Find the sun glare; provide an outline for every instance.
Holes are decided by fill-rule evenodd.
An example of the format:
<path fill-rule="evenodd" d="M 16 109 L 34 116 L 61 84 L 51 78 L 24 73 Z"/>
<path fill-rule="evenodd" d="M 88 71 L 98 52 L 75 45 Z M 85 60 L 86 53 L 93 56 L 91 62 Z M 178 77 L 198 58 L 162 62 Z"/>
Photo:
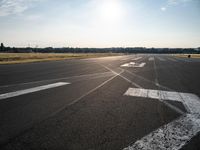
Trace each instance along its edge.
<path fill-rule="evenodd" d="M 108 1 L 103 1 L 103 2 L 100 6 L 100 15 L 101 19 L 103 19 L 105 21 L 115 21 L 119 20 L 122 16 L 123 14 L 123 10 L 121 5 L 120 4 L 119 0 L 106 0 Z"/>

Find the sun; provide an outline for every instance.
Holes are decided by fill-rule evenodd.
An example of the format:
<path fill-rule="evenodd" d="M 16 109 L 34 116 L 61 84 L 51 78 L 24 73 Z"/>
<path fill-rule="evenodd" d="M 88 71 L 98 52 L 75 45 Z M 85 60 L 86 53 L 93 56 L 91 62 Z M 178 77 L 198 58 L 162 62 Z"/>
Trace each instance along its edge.
<path fill-rule="evenodd" d="M 116 21 L 120 19 L 122 17 L 123 13 L 123 9 L 121 5 L 120 6 L 120 1 L 118 0 L 105 0 L 107 1 L 103 1 L 99 7 L 100 17 L 102 19 L 105 21 Z"/>

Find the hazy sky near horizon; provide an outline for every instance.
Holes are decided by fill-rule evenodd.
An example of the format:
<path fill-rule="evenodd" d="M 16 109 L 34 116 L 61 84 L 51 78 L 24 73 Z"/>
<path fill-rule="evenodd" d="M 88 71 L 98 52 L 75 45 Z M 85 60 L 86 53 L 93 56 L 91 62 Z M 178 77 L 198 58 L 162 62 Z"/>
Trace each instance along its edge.
<path fill-rule="evenodd" d="M 114 47 L 196 47 L 200 47 L 200 0 L 0 0 L 0 42 L 3 42 L 5 46 L 14 46 L 23 47 L 30 46 L 35 47 L 36 45 L 40 47 Z"/>

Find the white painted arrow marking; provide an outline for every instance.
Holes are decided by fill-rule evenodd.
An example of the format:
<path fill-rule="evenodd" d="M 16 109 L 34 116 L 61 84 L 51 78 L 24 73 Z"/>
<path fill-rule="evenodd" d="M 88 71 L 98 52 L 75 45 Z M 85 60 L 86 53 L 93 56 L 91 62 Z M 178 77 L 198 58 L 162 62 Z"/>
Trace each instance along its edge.
<path fill-rule="evenodd" d="M 57 83 L 45 85 L 43 86 L 36 87 L 23 90 L 18 90 L 20 91 L 13 92 L 2 94 L 0 94 L 0 100 L 1 100 L 14 97 L 30 93 L 37 92 L 39 91 L 48 89 L 62 86 L 69 84 L 71 83 L 63 82 L 57 82 Z"/>
<path fill-rule="evenodd" d="M 137 65 L 134 67 L 143 67 L 147 64 L 146 63 L 142 63 L 137 66 Z"/>
<path fill-rule="evenodd" d="M 136 63 L 133 62 L 129 62 L 131 63 L 126 63 L 120 66 L 123 67 L 130 67 L 134 65 Z"/>
<path fill-rule="evenodd" d="M 131 63 L 126 63 L 120 66 L 123 67 L 137 67 L 135 68 L 143 67 L 147 64 L 143 62 L 144 63 L 140 63 L 130 62 Z"/>
<path fill-rule="evenodd" d="M 153 90 L 145 89 L 133 88 L 129 88 L 125 93 L 124 95 L 131 96 L 147 98 L 159 99 L 164 100 L 169 100 L 182 102 L 189 112 L 185 114 L 176 120 L 167 124 L 156 130 L 139 140 L 134 143 L 133 145 L 126 148 L 123 150 L 148 150 L 155 149 L 170 150 L 172 149 L 177 150 L 181 148 L 193 137 L 199 132 L 200 132 L 200 100 L 198 96 L 194 94 L 188 93 L 173 92 L 167 91 Z"/>

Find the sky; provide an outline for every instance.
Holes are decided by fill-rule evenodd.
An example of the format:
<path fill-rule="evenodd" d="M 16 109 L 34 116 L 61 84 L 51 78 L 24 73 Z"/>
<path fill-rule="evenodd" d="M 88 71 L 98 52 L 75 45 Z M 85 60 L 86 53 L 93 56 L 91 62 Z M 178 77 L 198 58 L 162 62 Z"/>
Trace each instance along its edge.
<path fill-rule="evenodd" d="M 29 46 L 34 47 L 97 47 L 101 48 L 108 47 L 156 47 L 161 48 L 165 47 L 174 48 L 186 48 L 191 47 L 193 48 L 200 47 L 200 0 L 0 0 L 0 42 L 3 42 L 5 46 L 25 47 Z"/>

